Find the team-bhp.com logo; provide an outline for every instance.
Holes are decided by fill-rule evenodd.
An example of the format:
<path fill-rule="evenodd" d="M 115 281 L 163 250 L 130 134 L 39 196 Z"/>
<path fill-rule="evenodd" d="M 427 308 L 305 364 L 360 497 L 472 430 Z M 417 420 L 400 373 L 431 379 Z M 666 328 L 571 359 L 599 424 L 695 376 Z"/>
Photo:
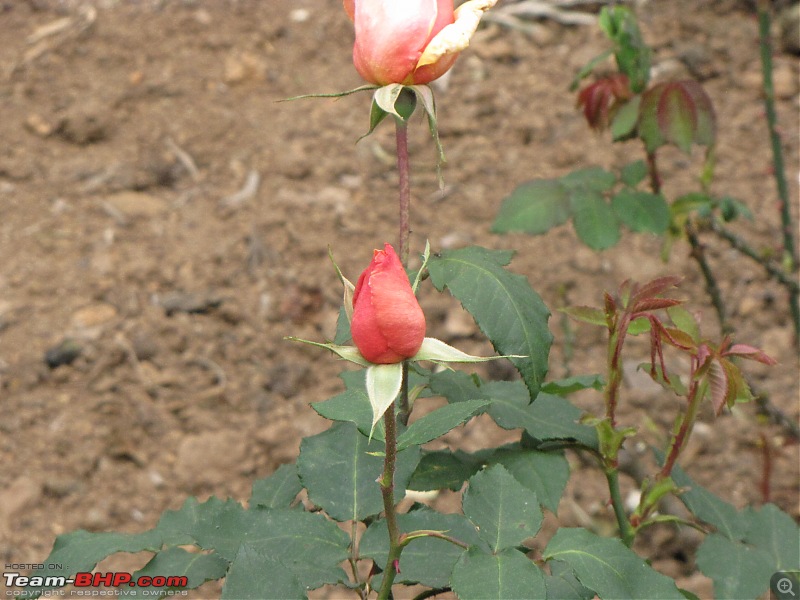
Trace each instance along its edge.
<path fill-rule="evenodd" d="M 76 595 L 86 596 L 103 595 L 98 593 L 98 588 L 123 588 L 116 591 L 114 595 L 124 595 L 124 588 L 143 588 L 140 593 L 146 596 L 147 588 L 151 588 L 154 595 L 164 595 L 164 588 L 171 589 L 188 587 L 188 576 L 147 576 L 143 575 L 135 578 L 129 573 L 121 572 L 94 573 L 88 572 L 78 572 L 73 577 L 55 576 L 23 575 L 17 572 L 4 572 L 3 577 L 7 591 L 5 596 L 24 596 L 27 588 L 49 589 L 62 588 L 71 584 L 75 589 Z"/>

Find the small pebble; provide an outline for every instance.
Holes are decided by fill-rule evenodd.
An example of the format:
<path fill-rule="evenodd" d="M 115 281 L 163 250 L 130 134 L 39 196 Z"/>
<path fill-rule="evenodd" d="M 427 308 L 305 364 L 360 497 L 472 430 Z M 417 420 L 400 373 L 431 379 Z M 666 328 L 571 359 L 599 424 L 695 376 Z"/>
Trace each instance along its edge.
<path fill-rule="evenodd" d="M 54 369 L 62 365 L 69 365 L 82 353 L 82 346 L 75 340 L 71 338 L 65 338 L 56 346 L 46 351 L 44 358 L 45 362 L 49 368 Z"/>

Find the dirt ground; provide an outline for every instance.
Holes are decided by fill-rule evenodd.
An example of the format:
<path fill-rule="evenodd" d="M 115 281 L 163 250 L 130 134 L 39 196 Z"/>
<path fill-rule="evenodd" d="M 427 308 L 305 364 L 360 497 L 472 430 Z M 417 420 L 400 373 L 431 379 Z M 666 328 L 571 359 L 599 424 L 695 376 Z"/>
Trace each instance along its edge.
<path fill-rule="evenodd" d="M 247 499 L 251 482 L 296 457 L 300 439 L 328 427 L 308 405 L 339 392 L 341 364 L 319 351 L 282 340 L 287 335 L 321 340 L 332 336 L 341 295 L 326 249 L 331 246 L 343 271 L 353 279 L 369 261 L 372 249 L 396 238 L 393 132 L 387 125 L 356 145 L 368 122 L 369 96 L 276 103 L 299 94 L 345 90 L 361 85 L 350 61 L 352 27 L 337 0 L 0 0 L 0 515 L 0 556 L 7 564 L 43 561 L 58 534 L 76 529 L 142 531 L 191 494 Z M 481 30 L 438 95 L 442 139 L 447 155 L 445 195 L 438 191 L 433 144 L 421 119 L 412 124 L 412 252 L 421 252 L 427 237 L 435 250 L 472 244 L 519 250 L 511 268 L 527 277 L 552 310 L 568 303 L 594 304 L 626 277 L 641 280 L 676 273 L 686 277 L 679 294 L 704 316 L 705 331 L 716 336 L 715 318 L 685 244 L 676 246 L 667 264 L 660 261 L 658 239 L 627 234 L 618 246 L 599 255 L 580 245 L 567 226 L 541 237 L 491 235 L 488 230 L 502 200 L 518 183 L 533 177 L 555 177 L 582 166 L 618 167 L 640 156 L 637 144 L 611 145 L 606 137 L 589 134 L 567 87 L 574 72 L 607 46 L 597 28 L 541 20 L 529 34 L 492 24 Z M 760 88 L 756 22 L 745 1 L 680 0 L 641 2 L 640 17 L 659 77 L 700 76 L 718 111 L 717 192 L 742 199 L 757 218 L 733 227 L 761 251 L 780 249 L 779 223 Z M 763 439 L 772 450 L 771 499 L 798 519 L 799 454 L 779 426 L 764 424 L 749 405 L 716 420 L 706 414 L 683 464 L 692 476 L 737 505 L 762 502 Z M 781 363 L 777 367 L 747 366 L 755 385 L 794 420 L 798 415 L 798 371 L 785 295 L 759 268 L 706 234 L 707 249 L 741 340 L 761 346 Z M 778 104 L 793 200 L 798 197 L 798 58 L 778 50 L 775 57 Z M 622 419 L 647 428 L 644 441 L 657 441 L 680 404 L 629 369 Z M 551 376 L 603 370 L 603 337 L 596 331 L 577 326 L 570 359 L 560 318 L 552 317 Z M 455 301 L 426 286 L 420 295 L 432 335 L 479 353 L 488 348 Z M 573 458 L 575 472 L 558 517 L 565 526 L 611 519 L 597 472 Z M 638 548 L 654 565 L 703 597 L 711 596 L 711 585 L 666 530 L 651 533 Z M 661 163 L 670 197 L 694 189 L 701 158 L 667 150 Z M 447 438 L 471 450 L 503 438 L 486 419 Z M 630 345 L 628 367 L 648 359 L 644 346 Z M 584 394 L 575 401 L 599 413 L 599 396 Z M 213 597 L 219 588 L 209 583 L 195 597 Z"/>

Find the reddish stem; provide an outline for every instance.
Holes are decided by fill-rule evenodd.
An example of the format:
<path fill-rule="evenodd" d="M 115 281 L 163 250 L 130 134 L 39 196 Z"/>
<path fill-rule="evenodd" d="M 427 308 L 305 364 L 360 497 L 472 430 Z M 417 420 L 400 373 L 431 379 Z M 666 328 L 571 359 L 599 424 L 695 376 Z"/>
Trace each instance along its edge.
<path fill-rule="evenodd" d="M 399 229 L 398 254 L 404 267 L 408 265 L 409 250 L 408 245 L 410 229 L 409 219 L 410 207 L 410 175 L 408 145 L 408 131 L 406 121 L 395 118 L 396 130 L 396 146 L 399 181 Z"/>
<path fill-rule="evenodd" d="M 762 432 L 760 435 L 763 461 L 763 470 L 760 485 L 762 497 L 762 502 L 766 503 L 770 502 L 771 492 L 772 457 L 772 449 L 768 438 L 766 434 Z"/>
<path fill-rule="evenodd" d="M 698 412 L 700 401 L 704 394 L 703 388 L 695 378 L 695 373 L 699 365 L 697 359 L 693 356 L 691 373 L 690 377 L 692 382 L 688 392 L 688 406 L 686 412 L 683 416 L 679 429 L 672 440 L 667 457 L 663 466 L 658 475 L 659 480 L 669 477 L 691 433 Z"/>

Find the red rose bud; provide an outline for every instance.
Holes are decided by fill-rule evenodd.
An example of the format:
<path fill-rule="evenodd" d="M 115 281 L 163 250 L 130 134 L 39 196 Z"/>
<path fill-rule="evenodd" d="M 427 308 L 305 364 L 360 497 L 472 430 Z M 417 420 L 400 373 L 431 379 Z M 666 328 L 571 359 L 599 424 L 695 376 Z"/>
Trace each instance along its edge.
<path fill-rule="evenodd" d="M 692 144 L 710 146 L 714 144 L 716 133 L 716 118 L 712 103 L 702 86 L 694 80 L 678 81 L 660 83 L 649 90 L 643 95 L 640 107 L 639 126 L 639 136 L 644 142 L 649 153 L 665 144 L 672 143 L 686 153 L 690 153 Z"/>
<path fill-rule="evenodd" d="M 408 277 L 393 247 L 387 243 L 383 250 L 375 250 L 372 261 L 360 276 L 354 290 L 351 332 L 353 341 L 363 357 L 372 363 L 381 364 L 397 363 L 414 356 L 419 350 L 425 337 L 426 325 L 424 314 L 412 290 Z"/>
<path fill-rule="evenodd" d="M 468 46 L 469 39 L 476 28 L 483 12 L 495 4 L 497 0 L 470 0 L 454 11 L 453 0 L 343 0 L 344 8 L 355 25 L 355 41 L 352 59 L 358 72 L 366 81 L 381 86 L 395 83 L 407 85 L 425 84 L 438 78 L 451 68 L 459 52 Z"/>
<path fill-rule="evenodd" d="M 601 79 L 585 87 L 578 95 L 577 106 L 583 107 L 584 115 L 591 129 L 602 130 L 607 129 L 615 113 L 623 103 L 632 98 L 633 94 L 630 89 L 628 77 L 623 74 L 618 74 L 613 76 Z"/>

